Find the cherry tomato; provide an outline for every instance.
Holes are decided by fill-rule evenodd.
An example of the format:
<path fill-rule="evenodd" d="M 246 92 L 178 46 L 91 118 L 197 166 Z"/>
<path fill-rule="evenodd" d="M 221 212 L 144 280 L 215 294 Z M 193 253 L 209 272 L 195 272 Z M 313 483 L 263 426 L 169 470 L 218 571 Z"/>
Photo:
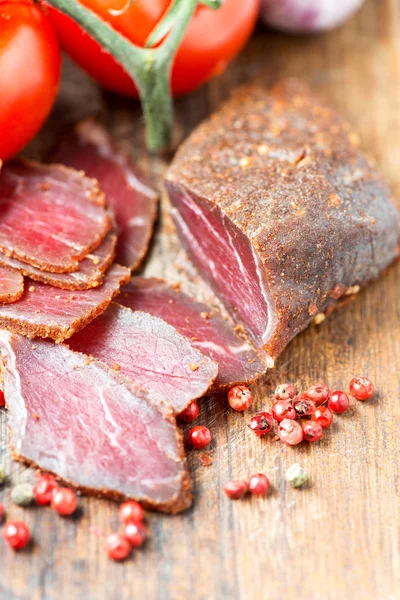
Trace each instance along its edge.
<path fill-rule="evenodd" d="M 25 146 L 41 128 L 53 105 L 57 92 L 60 73 L 60 53 L 58 41 L 49 17 L 29 0 L 0 0 L 0 159 L 4 160 L 10 158 Z"/>
<path fill-rule="evenodd" d="M 217 11 L 204 6 L 199 6 L 189 25 L 175 59 L 172 74 L 172 88 L 174 95 L 184 94 L 199 86 L 215 74 L 221 73 L 227 65 L 240 51 L 251 35 L 259 14 L 260 0 L 224 0 L 223 4 Z M 136 96 L 137 92 L 131 79 L 113 58 L 102 50 L 99 44 L 86 34 L 72 19 L 49 7 L 52 19 L 62 45 L 71 57 L 95 79 L 105 87 L 122 94 Z M 123 12 L 128 0 L 79 0 L 82 4 L 100 16 L 135 44 L 143 47 L 149 35 L 169 7 L 171 0 L 136 0 Z M 117 10 L 121 10 L 120 14 L 114 15 Z"/>

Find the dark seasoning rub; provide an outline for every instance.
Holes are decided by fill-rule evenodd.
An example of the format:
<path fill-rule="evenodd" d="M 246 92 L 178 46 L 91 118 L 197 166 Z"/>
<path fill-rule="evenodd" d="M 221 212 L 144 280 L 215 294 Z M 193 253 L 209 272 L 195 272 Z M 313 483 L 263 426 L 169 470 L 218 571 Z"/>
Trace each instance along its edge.
<path fill-rule="evenodd" d="M 256 340 L 275 358 L 294 336 L 343 294 L 356 291 L 359 286 L 374 278 L 399 255 L 399 215 L 391 203 L 391 194 L 372 162 L 357 149 L 357 138 L 347 122 L 313 96 L 306 86 L 295 80 L 288 80 L 276 87 L 269 96 L 262 87 L 245 88 L 217 113 L 200 125 L 178 151 L 166 178 L 166 188 L 179 213 L 179 197 L 187 195 L 200 206 L 205 203 L 221 216 L 229 219 L 244 235 L 261 262 L 265 277 L 269 309 L 275 322 L 266 341 Z"/>

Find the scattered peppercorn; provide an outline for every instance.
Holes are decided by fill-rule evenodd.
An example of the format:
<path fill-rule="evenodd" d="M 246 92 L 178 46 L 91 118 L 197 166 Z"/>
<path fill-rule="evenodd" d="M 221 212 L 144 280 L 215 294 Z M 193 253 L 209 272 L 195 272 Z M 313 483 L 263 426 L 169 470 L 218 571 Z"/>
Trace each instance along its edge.
<path fill-rule="evenodd" d="M 296 391 L 293 385 L 289 384 L 281 384 L 279 385 L 278 385 L 275 391 L 275 398 L 278 400 L 288 400 L 293 399 L 296 395 Z"/>
<path fill-rule="evenodd" d="M 318 384 L 311 387 L 304 392 L 304 397 L 315 402 L 317 406 L 323 404 L 329 400 L 330 395 L 330 391 L 328 387 L 324 384 Z"/>
<path fill-rule="evenodd" d="M 132 547 L 140 547 L 143 543 L 147 535 L 147 529 L 145 525 L 141 522 L 127 522 L 123 527 L 121 531 L 122 535 L 127 539 Z"/>
<path fill-rule="evenodd" d="M 311 416 L 312 412 L 316 409 L 316 403 L 312 400 L 310 400 L 302 396 L 298 396 L 293 399 L 293 406 L 297 414 L 302 417 Z"/>
<path fill-rule="evenodd" d="M 68 488 L 59 488 L 53 492 L 51 500 L 51 507 L 58 513 L 63 516 L 67 516 L 72 515 L 76 511 L 77 505 L 77 499 L 76 495 L 74 491 Z"/>
<path fill-rule="evenodd" d="M 317 421 L 324 429 L 330 426 L 333 420 L 333 413 L 328 407 L 324 406 L 318 406 L 311 416 L 312 421 Z"/>
<path fill-rule="evenodd" d="M 358 400 L 362 401 L 370 398 L 374 394 L 375 390 L 373 383 L 367 378 L 363 377 L 356 377 L 351 380 L 349 387 L 351 395 Z"/>
<path fill-rule="evenodd" d="M 193 421 L 198 417 L 199 413 L 199 407 L 197 402 L 193 401 L 188 407 L 179 414 L 179 419 L 185 423 L 189 423 Z"/>
<path fill-rule="evenodd" d="M 236 480 L 231 480 L 223 489 L 224 493 L 231 499 L 239 499 L 243 497 L 248 491 L 248 484 L 246 481 Z"/>
<path fill-rule="evenodd" d="M 36 500 L 37 504 L 44 506 L 50 504 L 54 491 L 58 489 L 58 485 L 56 480 L 54 476 L 50 474 L 43 474 L 38 477 L 35 485 L 33 489 L 33 493 Z"/>
<path fill-rule="evenodd" d="M 105 548 L 109 557 L 114 560 L 123 560 L 128 557 L 131 551 L 131 545 L 127 538 L 123 535 L 119 533 L 112 533 L 106 538 L 105 543 Z"/>
<path fill-rule="evenodd" d="M 26 506 L 32 503 L 34 497 L 33 486 L 29 483 L 23 483 L 15 485 L 12 489 L 11 494 L 11 498 L 12 502 L 18 505 L 22 506 Z"/>
<path fill-rule="evenodd" d="M 297 415 L 295 410 L 293 406 L 290 401 L 284 400 L 279 400 L 274 403 L 271 410 L 273 418 L 279 422 L 283 421 L 285 419 L 295 419 Z"/>
<path fill-rule="evenodd" d="M 259 473 L 252 476 L 249 481 L 248 487 L 251 494 L 261 495 L 265 495 L 269 491 L 270 483 L 268 479 L 265 474 Z"/>
<path fill-rule="evenodd" d="M 291 419 L 284 419 L 279 426 L 279 436 L 282 441 L 289 445 L 297 445 L 302 441 L 303 437 L 303 429 L 299 423 Z"/>
<path fill-rule="evenodd" d="M 6 478 L 6 473 L 4 467 L 0 465 L 0 484 L 1 486 L 4 482 Z"/>
<path fill-rule="evenodd" d="M 341 414 L 345 412 L 348 408 L 350 403 L 347 395 L 342 391 L 333 391 L 328 402 L 328 408 L 337 414 Z"/>
<path fill-rule="evenodd" d="M 4 393 L 1 389 L 0 392 L 0 408 L 3 407 L 5 407 L 5 398 Z"/>
<path fill-rule="evenodd" d="M 307 482 L 308 478 L 307 472 L 303 468 L 299 463 L 293 463 L 287 470 L 285 475 L 286 479 L 291 486 L 295 488 L 299 487 L 303 485 Z"/>
<path fill-rule="evenodd" d="M 212 438 L 210 430 L 204 426 L 197 426 L 189 430 L 188 437 L 188 442 L 193 448 L 197 449 L 201 449 L 205 447 L 210 443 Z"/>
<path fill-rule="evenodd" d="M 5 509 L 2 503 L 0 503 L 0 524 L 2 523 L 6 513 Z"/>
<path fill-rule="evenodd" d="M 309 421 L 304 424 L 303 429 L 303 439 L 309 442 L 313 442 L 318 441 L 321 439 L 323 433 L 323 429 L 321 424 L 316 421 Z"/>
<path fill-rule="evenodd" d="M 248 425 L 249 428 L 259 437 L 264 435 L 271 431 L 274 421 L 272 415 L 267 412 L 262 412 L 252 417 Z"/>
<path fill-rule="evenodd" d="M 245 386 L 238 385 L 231 388 L 228 393 L 228 401 L 230 406 L 235 410 L 241 412 L 247 409 L 252 403 L 252 395 L 250 389 Z"/>
<path fill-rule="evenodd" d="M 121 504 L 118 510 L 118 516 L 119 520 L 123 523 L 133 522 L 137 523 L 143 521 L 144 516 L 144 512 L 142 507 L 137 501 L 131 500 L 132 501 L 127 501 Z"/>
<path fill-rule="evenodd" d="M 12 521 L 5 525 L 2 533 L 3 537 L 6 542 L 11 548 L 15 550 L 19 550 L 27 546 L 30 539 L 30 533 L 29 529 L 25 523 L 21 521 Z"/>

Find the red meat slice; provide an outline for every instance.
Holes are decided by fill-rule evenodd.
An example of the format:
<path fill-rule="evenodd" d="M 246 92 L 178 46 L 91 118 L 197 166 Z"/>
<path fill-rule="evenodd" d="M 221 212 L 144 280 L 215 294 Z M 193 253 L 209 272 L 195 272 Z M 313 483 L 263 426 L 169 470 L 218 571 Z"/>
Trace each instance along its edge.
<path fill-rule="evenodd" d="M 269 94 L 261 87 L 252 87 L 241 92 L 217 113 L 202 124 L 179 149 L 167 175 L 166 184 L 173 206 L 173 216 L 180 236 L 193 262 L 238 323 L 245 325 L 256 343 L 275 358 L 293 337 L 348 290 L 366 283 L 380 274 L 399 254 L 400 218 L 393 205 L 390 191 L 373 164 L 356 147 L 350 125 L 317 98 L 301 82 L 290 80 L 278 86 Z"/>
<path fill-rule="evenodd" d="M 51 338 L 58 342 L 68 338 L 85 326 L 107 308 L 114 296 L 118 294 L 121 285 L 129 280 L 130 272 L 124 267 L 113 264 L 105 276 L 103 285 L 89 290 L 75 291 L 60 289 L 38 282 L 27 279 L 25 283 L 25 291 L 20 300 L 9 305 L 0 306 L 0 327 L 16 333 L 20 333 L 32 338 L 36 337 Z"/>
<path fill-rule="evenodd" d="M 74 132 L 66 136 L 51 156 L 52 162 L 58 162 L 75 168 L 84 170 L 87 175 L 97 179 L 105 193 L 109 204 L 114 209 L 117 224 L 119 229 L 116 261 L 134 270 L 138 268 L 146 253 L 151 237 L 156 216 L 158 200 L 158 193 L 127 155 L 120 151 L 116 142 L 101 125 L 93 120 L 89 119 L 77 124 Z"/>
<path fill-rule="evenodd" d="M 98 247 L 111 226 L 111 219 L 104 207 L 104 196 L 95 180 L 85 177 L 82 173 L 61 166 L 47 165 L 27 161 L 9 163 L 3 167 L 0 173 L 0 250 L 5 254 L 42 270 L 61 273 L 78 270 L 80 261 L 91 251 Z"/>
<path fill-rule="evenodd" d="M 6 304 L 15 302 L 22 296 L 24 289 L 24 281 L 23 276 L 19 273 L 14 272 L 0 266 L 0 303 Z"/>
<path fill-rule="evenodd" d="M 0 336 L 1 359 L 4 364 L 4 387 L 9 413 L 10 444 L 16 459 L 50 472 L 84 492 L 118 499 L 133 498 L 142 502 L 146 507 L 173 513 L 181 511 L 190 506 L 191 500 L 190 485 L 186 469 L 181 436 L 177 429 L 171 408 L 163 401 L 154 399 L 136 385 L 112 370 L 82 354 L 72 352 L 65 346 L 41 340 L 33 342 L 21 336 L 1 331 Z"/>
<path fill-rule="evenodd" d="M 161 318 L 172 326 L 189 340 L 193 346 L 218 363 L 219 368 L 214 387 L 223 387 L 241 383 L 251 383 L 260 377 L 266 370 L 266 365 L 247 340 L 240 336 L 236 331 L 233 323 L 225 319 L 215 310 L 203 303 L 197 301 L 161 279 L 135 277 L 125 286 L 121 289 L 121 293 L 117 298 L 117 302 L 134 310 L 143 311 Z"/>
<path fill-rule="evenodd" d="M 170 325 L 158 318 L 142 312 L 134 312 L 113 302 L 104 313 L 84 329 L 72 337 L 68 342 L 70 348 L 90 355 L 119 370 L 121 374 L 128 376 L 154 397 L 167 399 L 176 413 L 180 413 L 194 400 L 206 394 L 217 376 L 218 368 L 216 364 L 197 350 Z"/>
<path fill-rule="evenodd" d="M 70 290 L 87 289 L 101 285 L 104 278 L 104 273 L 114 259 L 117 236 L 113 233 L 108 233 L 98 248 L 94 251 L 86 256 L 79 264 L 79 269 L 71 273 L 54 273 L 43 271 L 32 266 L 22 262 L 16 258 L 12 258 L 0 253 L 0 264 L 8 267 L 13 270 L 17 271 L 30 278 L 57 287 Z"/>

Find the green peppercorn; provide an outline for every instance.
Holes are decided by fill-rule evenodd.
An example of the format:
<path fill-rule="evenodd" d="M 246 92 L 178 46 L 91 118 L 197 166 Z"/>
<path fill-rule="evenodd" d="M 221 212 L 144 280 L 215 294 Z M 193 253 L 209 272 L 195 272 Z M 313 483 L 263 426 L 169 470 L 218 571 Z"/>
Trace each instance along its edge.
<path fill-rule="evenodd" d="M 294 463 L 287 469 L 286 474 L 286 479 L 291 486 L 295 488 L 301 486 L 307 482 L 308 477 L 307 473 L 299 463 Z"/>
<path fill-rule="evenodd" d="M 6 478 L 6 473 L 4 467 L 0 465 L 0 484 L 1 486 L 4 482 Z"/>
<path fill-rule="evenodd" d="M 11 498 L 14 503 L 18 505 L 25 506 L 31 504 L 34 498 L 33 487 L 30 483 L 22 483 L 13 487 L 11 494 Z"/>

